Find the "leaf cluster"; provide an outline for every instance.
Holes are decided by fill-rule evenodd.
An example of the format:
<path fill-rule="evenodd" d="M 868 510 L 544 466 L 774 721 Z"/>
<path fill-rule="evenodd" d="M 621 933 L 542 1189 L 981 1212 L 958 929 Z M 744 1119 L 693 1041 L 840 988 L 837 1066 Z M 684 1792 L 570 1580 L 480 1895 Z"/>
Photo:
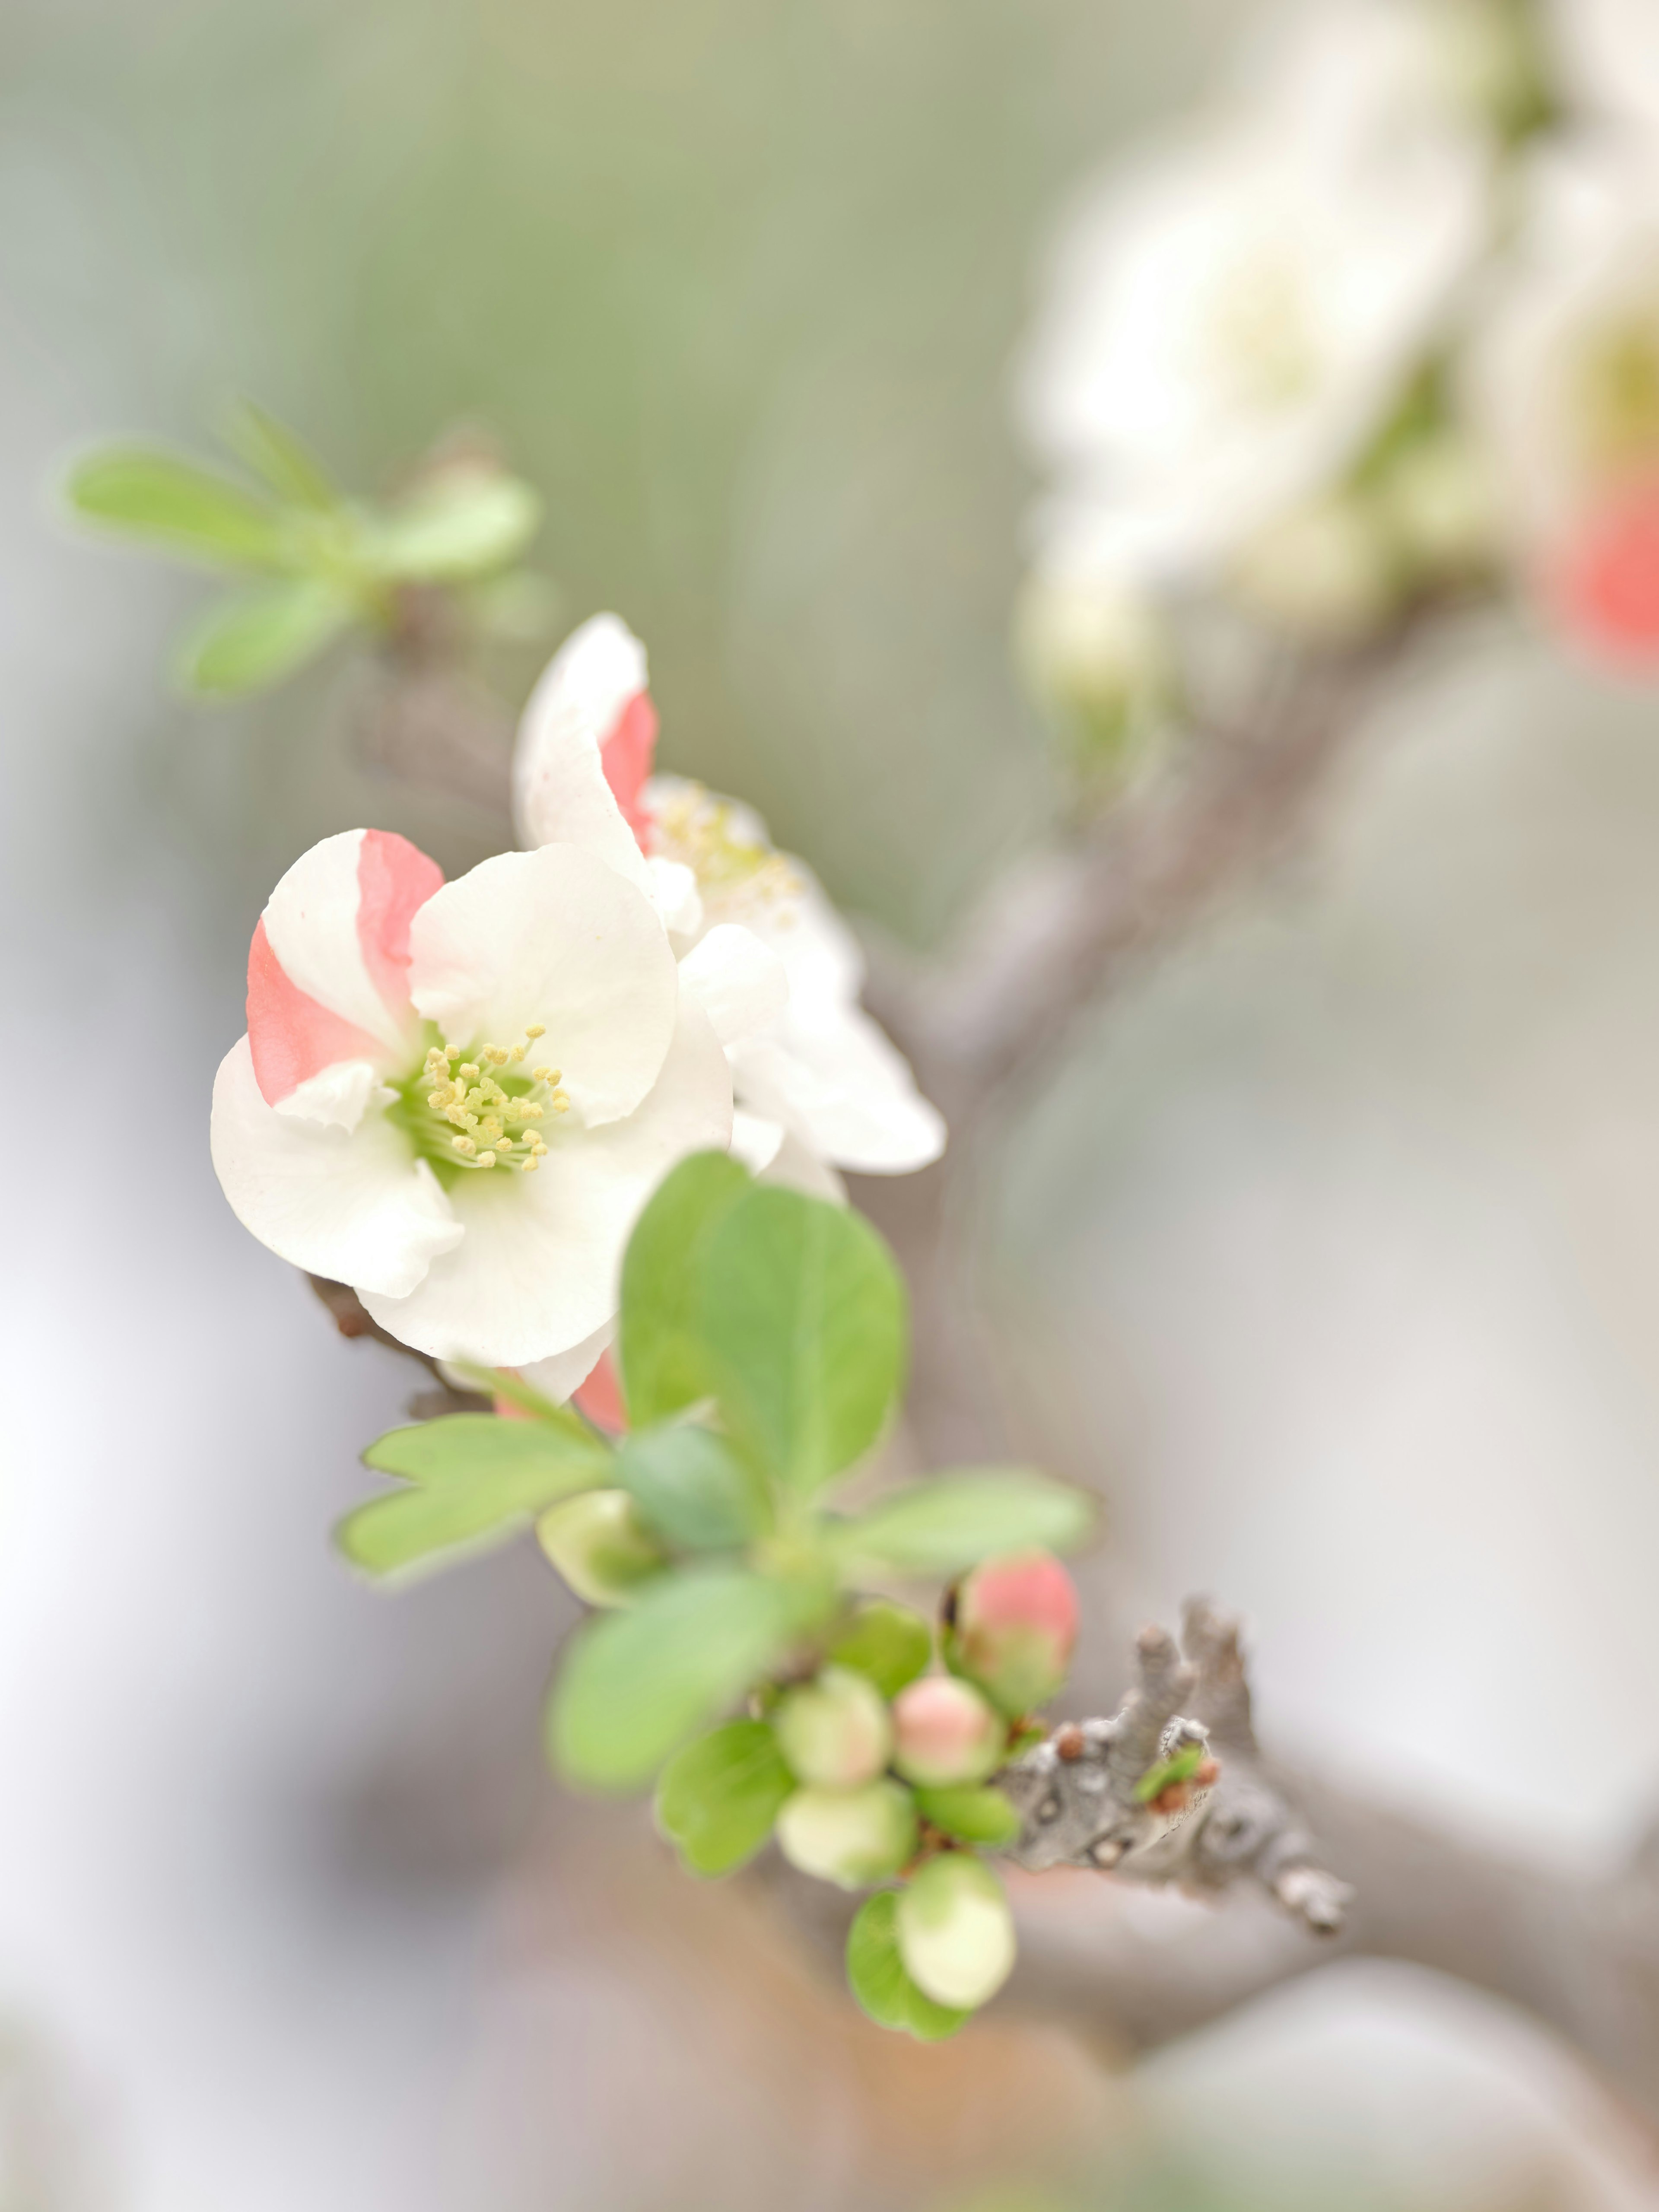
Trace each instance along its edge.
<path fill-rule="evenodd" d="M 187 692 L 220 698 L 256 692 L 296 672 L 350 629 L 394 635 L 407 616 L 411 589 L 439 589 L 458 600 L 481 629 L 515 628 L 538 581 L 514 568 L 540 524 L 542 502 L 530 487 L 481 454 L 434 458 L 398 499 L 375 505 L 344 496 L 296 434 L 250 401 L 232 410 L 225 441 L 244 467 L 242 476 L 145 445 L 112 445 L 86 454 L 70 468 L 62 490 L 71 514 L 105 534 L 240 580 L 191 623 L 177 650 L 175 673 Z"/>

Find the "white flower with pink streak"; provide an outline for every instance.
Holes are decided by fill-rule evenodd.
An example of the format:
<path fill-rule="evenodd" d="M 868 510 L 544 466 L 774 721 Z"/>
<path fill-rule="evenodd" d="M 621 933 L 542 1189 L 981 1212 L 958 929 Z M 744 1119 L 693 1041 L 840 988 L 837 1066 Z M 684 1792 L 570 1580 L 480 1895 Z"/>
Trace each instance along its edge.
<path fill-rule="evenodd" d="M 702 995 L 727 1049 L 738 1105 L 732 1149 L 758 1172 L 829 1196 L 842 1194 L 836 1168 L 872 1174 L 909 1173 L 938 1157 L 945 1140 L 942 1117 L 918 1091 L 907 1063 L 858 1003 L 865 971 L 857 942 L 803 863 L 774 850 L 757 815 L 689 781 L 651 775 L 656 727 L 643 646 L 616 616 L 597 615 L 568 640 L 544 673 L 523 716 L 514 766 L 516 812 L 522 839 L 539 848 L 553 839 L 593 851 L 642 890 L 659 911 L 687 981 Z"/>
<path fill-rule="evenodd" d="M 744 1022 L 744 975 L 727 975 L 717 945 L 699 975 L 684 979 L 659 912 L 638 884 L 592 849 L 565 843 L 495 857 L 447 884 L 435 864 L 400 836 L 362 829 L 325 839 L 287 871 L 265 908 L 249 954 L 248 1032 L 222 1063 L 215 1085 L 211 1139 L 215 1170 L 242 1223 L 286 1261 L 356 1288 L 372 1316 L 402 1341 L 437 1358 L 526 1368 L 562 1395 L 590 1368 L 615 1315 L 621 1254 L 635 1218 L 663 1174 L 687 1152 L 730 1143 L 732 1088 L 720 1037 L 695 987 L 707 983 L 729 1035 Z"/>

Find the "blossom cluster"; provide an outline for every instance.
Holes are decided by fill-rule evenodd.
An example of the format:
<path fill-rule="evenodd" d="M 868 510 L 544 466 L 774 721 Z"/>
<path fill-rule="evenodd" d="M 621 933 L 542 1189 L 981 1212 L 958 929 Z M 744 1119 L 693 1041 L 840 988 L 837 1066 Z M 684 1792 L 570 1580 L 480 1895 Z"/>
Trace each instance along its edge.
<path fill-rule="evenodd" d="M 222 1188 L 242 1222 L 279 1255 L 313 1273 L 352 1285 L 374 1320 L 403 1343 L 441 1361 L 517 1369 L 554 1399 L 566 1399 L 601 1359 L 616 1323 L 621 1257 L 635 1219 L 669 1168 L 691 1152 L 729 1148 L 755 1172 L 825 1197 L 842 1196 L 839 1171 L 907 1173 L 938 1157 L 945 1132 L 902 1060 L 859 1006 L 863 969 L 856 941 L 802 862 L 775 851 L 754 814 L 691 783 L 651 775 L 657 726 L 642 647 L 614 616 L 599 616 L 568 640 L 530 699 L 514 763 L 521 850 L 490 858 L 453 883 L 403 837 L 365 829 L 327 837 L 289 867 L 266 904 L 249 953 L 246 1035 L 225 1058 L 215 1085 L 211 1151 Z"/>
<path fill-rule="evenodd" d="M 1361 640 L 1425 599 L 1477 584 L 1518 580 L 1580 638 L 1626 660 L 1659 662 L 1659 46 L 1648 0 L 1329 0 L 1282 19 L 1222 95 L 1177 136 L 1117 165 L 1084 190 L 1059 236 L 1018 383 L 1022 423 L 1048 481 L 1030 529 L 1033 568 L 1021 629 L 1034 678 L 1054 705 L 1115 743 L 1176 720 L 1190 624 L 1220 608 L 1305 645 Z"/>

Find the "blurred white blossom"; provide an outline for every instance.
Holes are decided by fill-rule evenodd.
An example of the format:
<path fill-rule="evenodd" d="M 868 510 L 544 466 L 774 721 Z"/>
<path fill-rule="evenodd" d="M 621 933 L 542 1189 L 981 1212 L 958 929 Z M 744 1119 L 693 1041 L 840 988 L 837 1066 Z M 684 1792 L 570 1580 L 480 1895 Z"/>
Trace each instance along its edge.
<path fill-rule="evenodd" d="M 1613 135 L 1553 147 L 1534 166 L 1515 258 L 1496 287 L 1468 366 L 1471 415 L 1489 444 L 1516 557 L 1573 626 L 1608 646 L 1659 647 L 1659 146 Z"/>
<path fill-rule="evenodd" d="M 1445 328 L 1449 308 L 1487 241 L 1492 148 L 1475 117 L 1455 98 L 1431 15 L 1412 5 L 1359 0 L 1306 17 L 1255 55 L 1237 97 L 1182 139 L 1110 173 L 1085 193 L 1060 240 L 1020 385 L 1023 419 L 1054 480 L 1035 527 L 1040 563 L 1082 578 L 1129 577 L 1158 587 L 1212 583 L 1263 534 L 1311 512 L 1352 465 L 1401 401 Z M 1348 546 L 1346 599 L 1358 604 L 1370 590 Z"/>

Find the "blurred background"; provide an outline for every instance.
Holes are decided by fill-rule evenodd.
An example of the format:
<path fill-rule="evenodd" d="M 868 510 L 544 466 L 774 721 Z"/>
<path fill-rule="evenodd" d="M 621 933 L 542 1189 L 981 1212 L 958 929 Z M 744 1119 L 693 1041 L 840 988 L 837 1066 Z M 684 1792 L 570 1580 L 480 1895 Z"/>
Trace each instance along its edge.
<path fill-rule="evenodd" d="M 169 695 L 166 642 L 199 586 L 70 537 L 51 511 L 64 459 L 112 430 L 197 444 L 228 394 L 248 391 L 303 429 L 349 484 L 381 488 L 446 428 L 487 430 L 548 502 L 537 559 L 558 580 L 561 630 L 612 606 L 648 641 L 666 765 L 751 799 L 848 907 L 921 944 L 1054 811 L 1055 777 L 1007 645 L 1030 477 L 1010 425 L 1010 368 L 1054 212 L 1091 167 L 1190 96 L 1243 0 L 10 0 L 0 22 L 0 629 L 5 673 L 3 908 L 15 1081 L 52 1072 L 53 1100 L 7 1186 L 0 1632 L 0 2212 L 1502 2212 L 1659 2203 L 1654 2169 L 1594 2084 L 1526 2021 L 1405 1968 L 1340 1964 L 1131 2070 L 1012 2015 L 933 2050 L 883 2037 L 738 1888 L 695 1889 L 668 1865 L 641 1810 L 562 1799 L 540 1769 L 537 1708 L 565 1602 L 528 1547 L 391 1600 L 357 1588 L 326 1549 L 328 1523 L 362 1488 L 356 1449 L 400 1415 L 410 1378 L 389 1353 L 339 1341 L 300 1281 L 235 1224 L 206 1157 L 211 1071 L 240 1030 L 247 936 L 275 877 L 316 837 L 362 822 L 403 830 L 456 868 L 496 842 L 488 817 L 372 775 L 349 746 L 356 671 L 340 655 L 261 704 L 207 711 Z M 1659 1781 L 1659 699 L 1495 614 L 1455 629 L 1393 698 L 1298 864 L 1203 933 L 1097 1028 L 1014 1140 L 986 1242 L 1007 1382 L 1029 1418 L 1103 1493 L 1112 1580 L 1150 1615 L 1206 1586 L 1250 1616 L 1268 1741 L 1516 1850 L 1593 1870 L 1626 1850 Z M 1079 1679 L 1109 1691 L 1118 1654 L 1096 1648 Z"/>

